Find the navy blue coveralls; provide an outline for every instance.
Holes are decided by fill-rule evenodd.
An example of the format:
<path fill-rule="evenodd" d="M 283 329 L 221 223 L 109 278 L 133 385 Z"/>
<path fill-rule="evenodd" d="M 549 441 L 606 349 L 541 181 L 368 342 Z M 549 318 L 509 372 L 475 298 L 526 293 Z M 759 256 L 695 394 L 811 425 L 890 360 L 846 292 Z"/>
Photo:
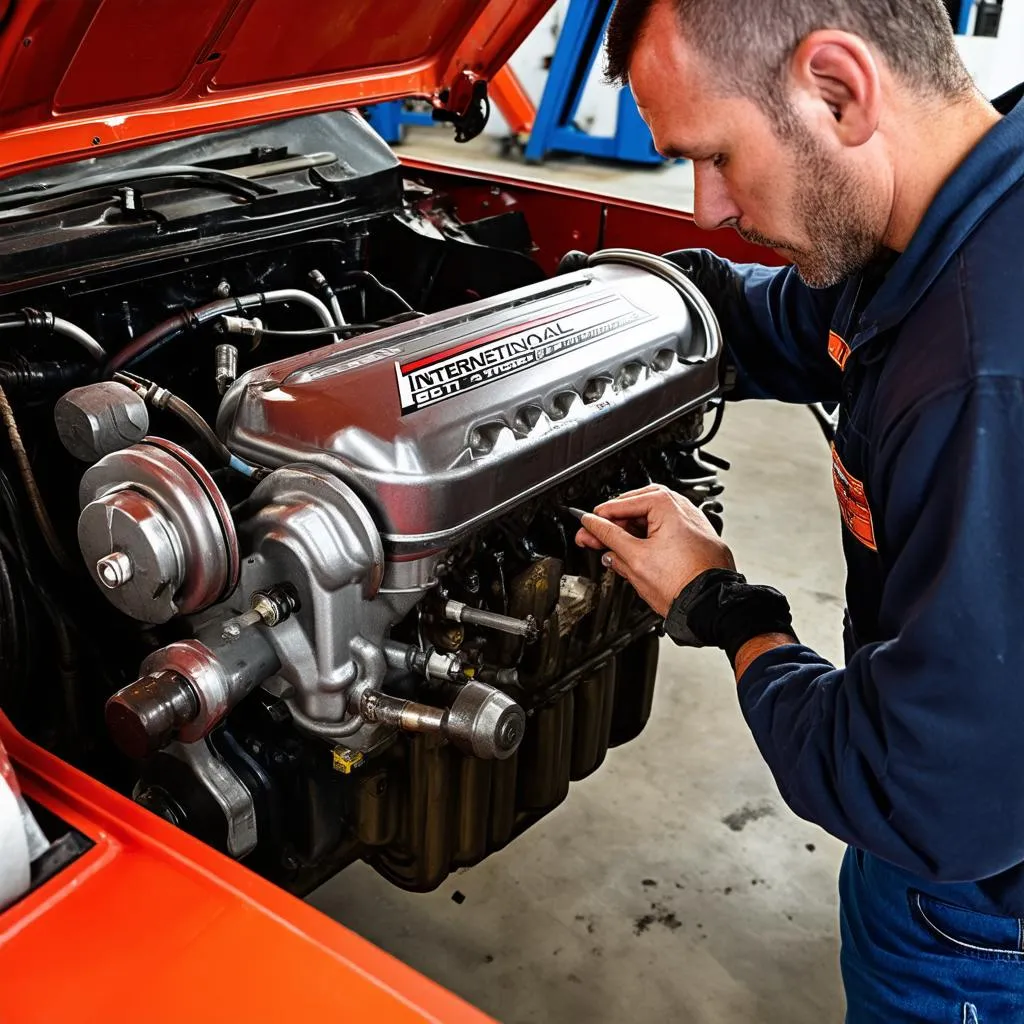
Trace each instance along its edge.
<path fill-rule="evenodd" d="M 739 379 L 733 398 L 770 397 L 797 403 L 839 403 L 840 416 L 833 460 L 847 566 L 846 668 L 836 668 L 804 645 L 785 646 L 758 657 L 739 682 L 739 700 L 748 725 L 790 808 L 854 847 L 852 870 L 870 856 L 899 874 L 909 895 L 1013 920 L 1020 933 L 998 947 L 1010 958 L 1024 950 L 1024 873 L 1024 105 L 1017 90 L 999 103 L 1009 111 L 945 183 L 910 243 L 875 282 L 868 272 L 827 291 L 810 289 L 793 270 L 736 265 L 703 254 L 706 270 L 693 276 L 712 298 Z"/>

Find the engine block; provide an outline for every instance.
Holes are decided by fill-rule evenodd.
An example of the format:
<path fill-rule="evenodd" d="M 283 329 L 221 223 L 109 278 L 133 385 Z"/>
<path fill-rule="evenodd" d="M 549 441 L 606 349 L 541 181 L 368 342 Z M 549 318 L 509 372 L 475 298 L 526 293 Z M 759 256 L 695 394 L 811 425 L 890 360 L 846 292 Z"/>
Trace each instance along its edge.
<path fill-rule="evenodd" d="M 560 802 L 572 781 L 595 771 L 609 748 L 636 737 L 649 717 L 657 660 L 657 618 L 596 553 L 576 548 L 570 505 L 591 507 L 626 489 L 662 482 L 717 515 L 718 478 L 699 451 L 705 410 L 717 394 L 720 341 L 715 317 L 696 288 L 667 260 L 628 251 L 597 252 L 583 269 L 491 299 L 401 322 L 360 339 L 263 365 L 239 378 L 222 401 L 216 429 L 232 455 L 258 482 L 231 507 L 208 472 L 181 447 L 151 436 L 131 444 L 120 383 L 96 385 L 66 399 L 67 446 L 82 451 L 109 449 L 82 477 L 79 540 L 98 585 L 124 614 L 156 625 L 177 618 L 189 635 L 150 653 L 138 680 L 107 703 L 107 727 L 122 750 L 145 761 L 135 798 L 300 892 L 359 856 L 406 889 L 432 889 L 453 869 L 479 861 Z"/>

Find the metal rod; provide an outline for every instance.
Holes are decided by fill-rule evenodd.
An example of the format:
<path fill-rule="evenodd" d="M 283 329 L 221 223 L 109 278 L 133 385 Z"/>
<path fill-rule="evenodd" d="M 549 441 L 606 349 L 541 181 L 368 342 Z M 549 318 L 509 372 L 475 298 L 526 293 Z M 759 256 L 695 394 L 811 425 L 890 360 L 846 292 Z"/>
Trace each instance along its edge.
<path fill-rule="evenodd" d="M 283 173 L 326 165 L 337 161 L 337 156 L 332 152 L 325 151 L 312 154 L 285 158 L 279 160 L 260 163 L 233 168 L 231 173 L 236 176 L 251 180 Z"/>
<path fill-rule="evenodd" d="M 520 619 L 468 606 L 461 602 L 448 600 L 444 607 L 444 617 L 450 621 L 463 623 L 522 637 L 528 640 L 537 639 L 538 629 L 535 620 L 531 617 Z"/>

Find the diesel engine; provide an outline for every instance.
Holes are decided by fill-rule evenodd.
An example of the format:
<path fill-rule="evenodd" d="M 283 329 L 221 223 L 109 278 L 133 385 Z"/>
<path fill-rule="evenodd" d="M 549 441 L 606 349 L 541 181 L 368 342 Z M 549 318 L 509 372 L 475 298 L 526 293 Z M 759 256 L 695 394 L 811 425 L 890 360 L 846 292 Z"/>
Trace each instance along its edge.
<path fill-rule="evenodd" d="M 24 504 L 51 504 L 56 550 L 78 548 L 69 574 L 84 579 L 72 613 L 46 582 L 43 618 L 64 630 L 62 690 L 81 760 L 151 810 L 299 893 L 361 857 L 401 888 L 426 890 L 505 845 L 563 800 L 571 783 L 597 770 L 609 749 L 636 738 L 651 713 L 660 621 L 596 553 L 576 547 L 570 506 L 591 508 L 615 494 L 656 481 L 685 494 L 719 524 L 717 461 L 701 450 L 719 391 L 720 338 L 714 315 L 692 283 L 668 260 L 631 250 L 602 249 L 548 279 L 511 245 L 485 246 L 444 216 L 431 216 L 354 116 L 331 122 L 363 155 L 331 175 L 323 157 L 275 153 L 256 181 L 287 177 L 316 192 L 318 222 L 303 237 L 225 249 L 205 241 L 182 254 L 147 253 L 147 263 L 113 276 L 109 262 L 60 281 L 20 282 L 6 322 L 28 334 L 58 334 L 102 359 L 51 366 L 23 352 L 0 376 L 17 401 L 20 426 L 37 425 L 36 468 L 46 486 Z M 440 244 L 493 269 L 457 274 L 442 290 L 422 273 L 427 251 Z M 28 578 L 47 576 L 34 553 L 4 551 Z M 372 174 L 393 176 L 395 195 L 359 193 Z"/>

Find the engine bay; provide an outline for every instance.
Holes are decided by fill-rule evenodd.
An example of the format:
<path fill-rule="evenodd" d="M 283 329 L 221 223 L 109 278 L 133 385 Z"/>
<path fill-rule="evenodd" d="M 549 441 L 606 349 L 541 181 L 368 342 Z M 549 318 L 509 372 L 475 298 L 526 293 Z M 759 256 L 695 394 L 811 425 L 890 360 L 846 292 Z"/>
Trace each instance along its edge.
<path fill-rule="evenodd" d="M 656 482 L 686 495 L 720 527 L 721 462 L 703 450 L 720 422 L 718 325 L 704 298 L 669 261 L 625 248 L 570 255 L 552 277 L 533 258 L 531 226 L 518 210 L 463 223 L 437 191 L 410 176 L 356 113 L 339 112 L 193 138 L 10 178 L 0 194 L 0 413 L 9 442 L 0 456 L 0 707 L 28 737 L 293 892 L 304 893 L 359 858 L 400 887 L 423 892 L 502 847 L 550 811 L 616 747 L 637 738 L 651 714 L 661 622 L 595 552 L 576 548 L 570 506 L 591 508 L 615 494 Z"/>

